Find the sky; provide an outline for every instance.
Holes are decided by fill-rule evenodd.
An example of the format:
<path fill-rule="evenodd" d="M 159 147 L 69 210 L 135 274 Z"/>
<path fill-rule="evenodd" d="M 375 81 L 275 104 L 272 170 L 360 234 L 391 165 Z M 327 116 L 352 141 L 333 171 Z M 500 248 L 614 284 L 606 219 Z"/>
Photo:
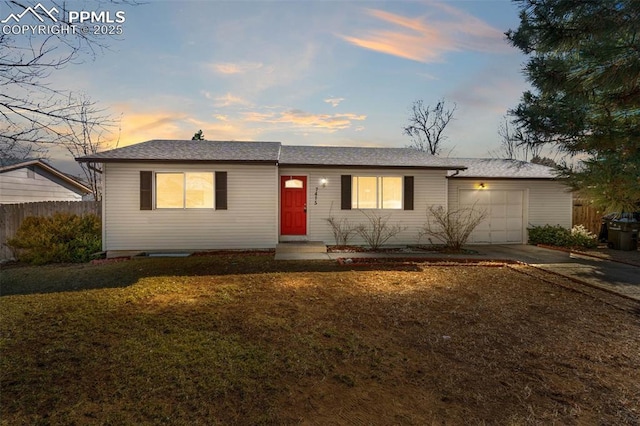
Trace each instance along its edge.
<path fill-rule="evenodd" d="M 185 1 L 154 0 L 136 6 L 81 3 L 86 10 L 123 10 L 122 35 L 102 37 L 110 48 L 50 76 L 52 86 L 85 93 L 120 120 L 118 147 L 153 139 L 189 139 L 201 128 L 207 140 L 279 141 L 289 145 L 315 145 L 405 147 L 412 141 L 403 132 L 413 102 L 419 99 L 431 106 L 443 98 L 448 106 L 456 105 L 455 117 L 445 132 L 444 154 L 456 157 L 486 157 L 499 146 L 498 127 L 509 108 L 514 108 L 528 86 L 521 72 L 526 58 L 506 41 L 504 32 L 518 27 L 518 9 L 507 0 L 405 1 Z M 52 158 L 52 162 L 68 163 L 70 159 Z"/>

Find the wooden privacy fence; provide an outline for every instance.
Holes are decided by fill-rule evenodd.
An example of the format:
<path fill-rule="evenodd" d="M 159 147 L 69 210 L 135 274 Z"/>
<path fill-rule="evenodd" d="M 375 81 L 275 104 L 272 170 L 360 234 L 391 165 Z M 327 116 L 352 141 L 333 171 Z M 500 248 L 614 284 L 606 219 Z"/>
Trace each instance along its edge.
<path fill-rule="evenodd" d="M 40 202 L 16 204 L 4 204 L 0 205 L 0 260 L 9 259 L 13 258 L 12 250 L 6 245 L 7 240 L 11 239 L 16 233 L 23 220 L 28 217 L 33 216 L 51 216 L 56 213 L 61 212 L 80 215 L 89 214 L 94 214 L 101 217 L 101 202 L 91 201 L 49 201 L 47 202 Z"/>
<path fill-rule="evenodd" d="M 599 233 L 600 227 L 603 214 L 590 204 L 587 202 L 583 202 L 575 199 L 573 207 L 573 221 L 572 219 L 573 226 L 582 225 L 597 236 Z"/>

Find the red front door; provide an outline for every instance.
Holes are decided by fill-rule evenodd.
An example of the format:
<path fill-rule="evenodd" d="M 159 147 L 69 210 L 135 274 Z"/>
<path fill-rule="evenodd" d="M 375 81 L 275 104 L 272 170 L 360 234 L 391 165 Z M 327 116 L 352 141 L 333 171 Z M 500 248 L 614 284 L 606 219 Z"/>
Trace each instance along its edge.
<path fill-rule="evenodd" d="M 307 221 L 306 217 L 307 201 L 307 176 L 281 176 L 281 235 L 306 235 L 307 231 Z"/>

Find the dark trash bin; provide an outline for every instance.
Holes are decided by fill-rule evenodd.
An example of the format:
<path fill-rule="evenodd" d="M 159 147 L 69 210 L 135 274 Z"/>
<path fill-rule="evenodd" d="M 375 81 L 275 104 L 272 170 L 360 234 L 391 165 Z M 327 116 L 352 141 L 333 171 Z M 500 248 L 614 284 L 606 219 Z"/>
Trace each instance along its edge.
<path fill-rule="evenodd" d="M 632 213 L 613 214 L 604 217 L 599 237 L 600 241 L 605 240 L 609 248 L 626 251 L 638 250 L 638 234 L 640 230 L 640 212 Z"/>

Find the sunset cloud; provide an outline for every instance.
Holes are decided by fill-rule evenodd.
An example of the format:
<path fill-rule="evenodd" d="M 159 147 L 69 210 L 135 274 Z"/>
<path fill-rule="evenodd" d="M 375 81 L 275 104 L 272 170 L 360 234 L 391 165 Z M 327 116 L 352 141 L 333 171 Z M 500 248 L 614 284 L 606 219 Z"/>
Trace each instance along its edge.
<path fill-rule="evenodd" d="M 169 139 L 176 138 L 180 132 L 181 124 L 187 117 L 184 113 L 171 112 L 165 111 L 157 111 L 159 112 L 141 113 L 133 113 L 127 112 L 123 113 L 121 123 L 121 132 L 120 139 L 118 143 L 120 147 L 153 139 Z M 185 138 L 189 135 L 182 135 L 181 138 Z"/>
<path fill-rule="evenodd" d="M 257 70 L 263 67 L 263 64 L 258 62 L 240 62 L 236 63 L 229 62 L 225 63 L 217 63 L 211 64 L 208 66 L 216 72 L 216 73 L 228 75 L 239 74 L 243 74 L 248 72 Z"/>
<path fill-rule="evenodd" d="M 332 105 L 332 107 L 337 107 L 341 102 L 345 100 L 345 98 L 341 98 L 332 97 L 334 98 L 330 98 L 324 99 L 324 102 Z"/>
<path fill-rule="evenodd" d="M 296 128 L 303 128 L 309 130 L 321 130 L 333 132 L 351 127 L 354 121 L 362 121 L 366 119 L 366 115 L 362 115 L 350 113 L 340 114 L 315 114 L 296 109 L 293 109 L 276 113 L 269 113 L 253 112 L 244 114 L 244 121 L 289 125 Z"/>
<path fill-rule="evenodd" d="M 504 40 L 504 36 L 502 32 L 483 21 L 461 10 L 447 4 L 431 3 L 431 7 L 439 12 L 440 19 L 431 16 L 425 17 L 411 18 L 377 9 L 365 9 L 367 14 L 383 24 L 384 28 L 375 29 L 364 31 L 357 35 L 340 35 L 342 39 L 356 46 L 399 57 L 424 63 L 437 62 L 442 62 L 445 53 L 453 51 L 469 50 L 487 52 L 499 52 L 506 51 L 508 47 Z"/>
<path fill-rule="evenodd" d="M 218 107 L 241 106 L 246 106 L 251 105 L 251 102 L 238 96 L 232 95 L 230 92 L 222 96 L 212 97 L 214 101 L 215 101 L 214 106 Z"/>

